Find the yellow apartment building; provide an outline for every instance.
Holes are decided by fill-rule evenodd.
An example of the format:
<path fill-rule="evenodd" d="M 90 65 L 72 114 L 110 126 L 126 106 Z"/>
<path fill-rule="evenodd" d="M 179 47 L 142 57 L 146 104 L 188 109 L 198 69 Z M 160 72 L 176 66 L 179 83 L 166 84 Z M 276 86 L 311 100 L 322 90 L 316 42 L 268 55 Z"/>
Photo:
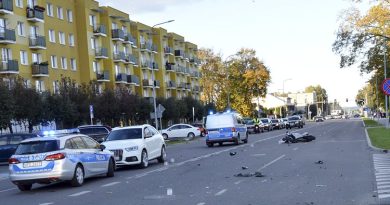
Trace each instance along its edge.
<path fill-rule="evenodd" d="M 198 61 L 196 57 L 197 45 L 185 41 L 184 37 L 159 27 L 155 28 L 139 22 L 131 21 L 128 14 L 111 7 L 103 7 L 93 0 L 0 0 L 0 40 L 1 54 L 0 77 L 4 81 L 10 81 L 18 75 L 24 79 L 26 86 L 33 87 L 40 91 L 49 90 L 53 92 L 57 92 L 59 80 L 63 77 L 68 77 L 78 84 L 94 82 L 100 92 L 107 88 L 124 88 L 146 98 L 153 96 L 153 86 L 155 86 L 157 96 L 166 98 L 171 97 L 180 98 L 191 96 L 195 99 L 199 99 L 200 94 Z"/>

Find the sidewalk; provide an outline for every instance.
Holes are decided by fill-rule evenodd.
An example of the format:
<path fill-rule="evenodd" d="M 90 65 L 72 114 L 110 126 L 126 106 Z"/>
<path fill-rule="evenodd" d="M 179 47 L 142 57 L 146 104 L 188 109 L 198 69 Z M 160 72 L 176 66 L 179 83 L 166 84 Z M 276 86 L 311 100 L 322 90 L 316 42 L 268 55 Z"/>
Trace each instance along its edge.
<path fill-rule="evenodd" d="M 373 119 L 384 126 L 388 125 L 386 123 L 387 118 L 375 118 Z"/>

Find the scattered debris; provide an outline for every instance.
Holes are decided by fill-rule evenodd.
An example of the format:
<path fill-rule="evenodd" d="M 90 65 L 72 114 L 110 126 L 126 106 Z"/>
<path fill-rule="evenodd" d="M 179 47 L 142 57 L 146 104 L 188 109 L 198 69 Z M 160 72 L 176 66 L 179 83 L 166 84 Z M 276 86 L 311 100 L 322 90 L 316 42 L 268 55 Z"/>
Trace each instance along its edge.
<path fill-rule="evenodd" d="M 265 177 L 265 175 L 264 175 L 260 172 L 257 172 L 253 173 L 240 173 L 233 176 L 237 177 Z"/>
<path fill-rule="evenodd" d="M 320 160 L 316 162 L 314 163 L 316 164 L 323 164 L 324 162 Z"/>
<path fill-rule="evenodd" d="M 246 166 L 242 166 L 243 171 L 244 170 L 249 168 Z"/>
<path fill-rule="evenodd" d="M 384 153 L 388 153 L 388 150 L 383 150 Z"/>
<path fill-rule="evenodd" d="M 197 165 L 198 166 L 200 166 L 199 162 Z"/>
<path fill-rule="evenodd" d="M 237 154 L 237 152 L 231 152 L 229 153 L 231 157 L 232 156 L 233 156 Z"/>
<path fill-rule="evenodd" d="M 373 194 L 372 197 L 377 197 L 376 194 Z"/>
<path fill-rule="evenodd" d="M 171 163 L 174 163 L 175 161 L 174 157 L 173 159 L 172 157 L 170 160 Z"/>
<path fill-rule="evenodd" d="M 316 185 L 316 187 L 326 187 L 328 185 L 323 185 L 320 184 Z"/>

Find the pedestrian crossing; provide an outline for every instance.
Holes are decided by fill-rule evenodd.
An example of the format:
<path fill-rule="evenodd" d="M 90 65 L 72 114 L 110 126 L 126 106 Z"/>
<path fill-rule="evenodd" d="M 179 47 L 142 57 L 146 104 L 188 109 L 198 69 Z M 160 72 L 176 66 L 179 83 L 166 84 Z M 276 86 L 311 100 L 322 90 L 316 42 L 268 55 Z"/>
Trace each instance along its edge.
<path fill-rule="evenodd" d="M 388 154 L 373 154 L 373 158 L 375 173 L 377 188 L 378 199 L 390 199 L 390 155 Z"/>

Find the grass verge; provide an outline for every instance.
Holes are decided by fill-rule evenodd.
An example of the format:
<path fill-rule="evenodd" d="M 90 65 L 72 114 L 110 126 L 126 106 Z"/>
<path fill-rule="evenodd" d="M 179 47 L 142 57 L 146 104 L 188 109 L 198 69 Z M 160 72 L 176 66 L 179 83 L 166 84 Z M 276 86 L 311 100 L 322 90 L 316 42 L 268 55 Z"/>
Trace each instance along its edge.
<path fill-rule="evenodd" d="M 390 129 L 386 129 L 385 127 L 376 127 L 378 128 L 373 128 L 367 129 L 372 145 L 378 148 L 389 150 L 390 150 Z"/>
<path fill-rule="evenodd" d="M 379 127 L 382 125 L 380 124 L 374 120 L 366 118 L 363 119 L 363 120 L 366 127 Z"/>

